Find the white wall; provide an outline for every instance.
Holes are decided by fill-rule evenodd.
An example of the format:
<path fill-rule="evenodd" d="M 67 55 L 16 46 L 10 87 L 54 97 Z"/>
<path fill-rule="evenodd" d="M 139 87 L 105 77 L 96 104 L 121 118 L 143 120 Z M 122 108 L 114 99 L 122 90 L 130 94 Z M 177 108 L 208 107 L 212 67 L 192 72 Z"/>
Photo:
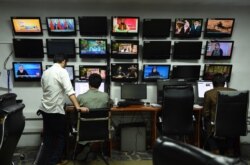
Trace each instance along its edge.
<path fill-rule="evenodd" d="M 241 90 L 250 89 L 250 72 L 248 64 L 250 60 L 249 51 L 250 33 L 248 32 L 250 24 L 249 19 L 250 14 L 247 7 L 240 7 L 202 6 L 197 5 L 193 6 L 184 5 L 182 6 L 170 6 L 166 4 L 159 5 L 149 4 L 151 5 L 146 5 L 134 3 L 126 4 L 107 4 L 109 3 L 91 4 L 77 3 L 57 4 L 29 3 L 28 5 L 24 3 L 0 3 L 0 58 L 0 73 L 2 70 L 4 61 L 10 53 L 12 49 L 12 38 L 14 37 L 12 34 L 10 19 L 11 16 L 40 16 L 44 27 L 46 29 L 45 20 L 45 16 L 73 16 L 76 18 L 79 16 L 106 16 L 110 19 L 113 16 L 139 16 L 141 19 L 146 18 L 171 18 L 173 22 L 174 18 L 183 17 L 203 18 L 205 23 L 205 19 L 211 17 L 232 17 L 236 19 L 233 35 L 230 39 L 235 41 L 234 46 L 232 61 L 223 62 L 233 64 L 232 76 L 231 78 L 230 87 Z M 14 83 L 14 87 L 12 91 L 18 95 L 18 99 L 23 99 L 25 106 L 24 113 L 27 118 L 34 117 L 40 103 L 42 91 L 39 83 Z M 105 63 L 105 61 L 99 60 L 84 61 L 78 57 L 74 60 L 70 61 L 68 65 L 75 65 L 76 73 L 78 76 L 78 65 L 88 63 Z M 182 64 L 186 63 L 193 64 L 201 64 L 203 69 L 204 63 L 214 62 L 216 61 L 203 61 L 203 55 L 199 61 L 183 61 L 175 62 L 170 59 L 159 62 L 161 63 L 165 62 L 168 64 Z M 156 85 L 152 83 L 148 85 L 148 96 L 147 101 L 152 102 L 156 102 Z M 111 83 L 111 98 L 120 98 L 120 91 L 119 84 Z M 26 123 L 25 131 L 31 130 L 35 127 L 36 128 L 41 129 L 41 123 L 35 123 L 31 121 Z M 12 61 L 18 61 L 23 59 L 16 59 L 12 56 L 7 64 L 7 68 L 11 68 Z M 45 55 L 43 61 L 43 65 L 52 64 Z M 45 29 L 42 37 L 34 37 L 37 38 L 43 38 L 45 43 L 45 39 L 49 37 Z M 78 46 L 78 38 L 80 38 L 79 31 L 78 34 L 75 38 L 76 46 Z M 205 46 L 206 38 L 205 40 L 202 36 L 199 40 L 203 41 L 203 49 Z M 29 145 L 28 141 L 22 140 L 21 145 Z M 0 94 L 6 93 L 6 89 L 0 89 Z M 173 42 L 177 40 L 170 37 L 166 40 L 171 40 L 173 46 Z M 154 63 L 159 61 L 144 61 L 144 63 Z M 242 138 L 243 142 L 247 141 L 248 143 L 250 138 Z M 140 36 L 140 43 L 142 46 L 142 41 Z"/>

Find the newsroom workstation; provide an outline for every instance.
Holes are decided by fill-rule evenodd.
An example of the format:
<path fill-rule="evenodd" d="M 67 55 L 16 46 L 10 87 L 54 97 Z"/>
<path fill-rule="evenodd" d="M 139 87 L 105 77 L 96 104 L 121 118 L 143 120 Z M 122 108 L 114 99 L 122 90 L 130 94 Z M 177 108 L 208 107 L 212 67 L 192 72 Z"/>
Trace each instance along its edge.
<path fill-rule="evenodd" d="M 202 105 L 205 91 L 212 88 L 211 83 L 206 81 L 211 79 L 211 75 L 210 71 L 223 72 L 227 77 L 229 83 L 231 74 L 236 77 L 236 71 L 232 69 L 232 65 L 236 65 L 231 57 L 236 53 L 231 51 L 234 47 L 234 41 L 224 41 L 230 39 L 231 33 L 225 40 L 204 30 L 208 20 L 202 22 L 204 31 L 201 31 L 206 36 L 197 36 L 193 37 L 180 35 L 174 33 L 174 29 L 171 25 L 177 26 L 179 19 L 167 21 L 164 25 L 169 24 L 167 37 L 163 39 L 157 34 L 150 39 L 152 30 L 149 24 L 155 24 L 146 19 L 138 21 L 140 29 L 135 37 L 134 32 L 128 36 L 114 32 L 107 33 L 108 37 L 94 37 L 94 40 L 84 37 L 90 35 L 90 31 L 84 32 L 81 24 L 85 17 L 82 17 L 79 21 L 79 32 L 77 29 L 75 34 L 65 35 L 59 32 L 48 31 L 48 36 L 45 36 L 47 31 L 43 28 L 43 32 L 46 40 L 37 42 L 36 62 L 33 62 L 32 57 L 27 57 L 27 54 L 17 54 L 23 51 L 20 47 L 24 49 L 36 43 L 35 39 L 26 40 L 17 33 L 14 34 L 12 43 L 14 47 L 15 59 L 13 64 L 14 86 L 14 92 L 16 88 L 19 94 L 19 89 L 28 84 L 35 84 L 35 90 L 39 89 L 39 75 L 41 75 L 45 67 L 52 64 L 51 58 L 53 55 L 54 51 L 58 51 L 58 45 L 62 44 L 69 49 L 63 51 L 70 51 L 69 54 L 72 58 L 67 69 L 77 94 L 84 92 L 88 89 L 88 82 L 87 75 L 91 72 L 97 72 L 101 74 L 104 80 L 100 88 L 101 91 L 108 92 L 113 100 L 116 106 L 120 104 L 121 107 L 111 109 L 112 117 L 118 115 L 118 120 L 114 120 L 115 128 L 118 128 L 119 124 L 138 122 L 148 124 L 139 125 L 140 131 L 146 131 L 146 138 L 141 137 L 140 141 L 146 141 L 146 144 L 140 144 L 139 148 L 152 148 L 147 145 L 153 143 L 157 136 L 157 130 L 156 126 L 159 119 L 157 115 L 159 110 L 159 105 L 162 105 L 163 92 L 163 86 L 169 83 L 175 83 L 179 85 L 192 84 L 194 91 L 194 109 L 201 109 L 196 105 Z M 135 95 L 123 95 L 123 88 L 127 85 L 142 85 L 145 89 L 146 95 L 140 92 L 141 96 Z M 219 39 L 223 49 L 227 54 L 220 58 L 211 56 L 212 52 L 211 50 L 215 47 L 214 38 Z M 21 62 L 30 71 L 32 76 L 27 79 L 21 79 L 15 74 Z M 131 110 L 139 111 L 139 113 L 126 120 L 122 106 L 125 108 L 135 104 L 144 107 L 137 109 L 133 106 Z M 89 45 L 101 44 L 98 53 L 88 50 L 83 45 L 87 43 Z M 141 115 L 140 111 L 144 111 L 143 108 L 148 108 L 154 113 L 145 114 Z M 41 52 L 41 43 L 46 46 L 42 46 L 46 51 L 48 58 L 44 57 Z M 150 75 L 150 71 L 157 68 L 160 75 Z M 199 112 L 197 117 L 195 113 L 192 120 L 199 124 Z M 64 35 L 64 39 L 55 39 L 54 36 L 59 36 Z M 129 53 L 124 53 L 124 48 L 131 49 Z M 43 27 L 47 26 L 47 18 L 46 23 L 42 23 Z M 130 132 L 135 133 L 135 129 L 131 129 Z M 126 115 L 130 116 L 132 112 L 128 112 Z M 112 19 L 107 19 L 111 22 L 116 21 Z M 187 42 L 182 39 L 192 40 Z M 201 142 L 196 142 L 196 147 Z M 20 98 L 25 97 L 21 93 Z M 147 123 L 153 122 L 152 126 Z M 108 31 L 112 28 L 108 26 Z M 123 145 L 129 143 L 125 141 Z M 102 36 L 103 31 L 99 32 Z M 28 62 L 22 58 L 28 59 Z M 235 87 L 235 81 L 232 86 Z M 232 85 L 228 83 L 229 88 Z M 29 103 L 24 99 L 27 105 Z M 120 69 L 119 74 L 116 72 Z M 72 35 L 74 38 L 72 43 Z M 156 56 L 154 52 L 158 52 Z M 34 105 L 30 106 L 34 109 Z M 122 111 L 120 115 L 118 111 Z M 139 117 L 135 120 L 135 116 Z M 192 47 L 192 50 L 187 48 Z M 70 37 L 71 41 L 68 41 Z M 131 76 L 127 76 L 131 73 Z"/>

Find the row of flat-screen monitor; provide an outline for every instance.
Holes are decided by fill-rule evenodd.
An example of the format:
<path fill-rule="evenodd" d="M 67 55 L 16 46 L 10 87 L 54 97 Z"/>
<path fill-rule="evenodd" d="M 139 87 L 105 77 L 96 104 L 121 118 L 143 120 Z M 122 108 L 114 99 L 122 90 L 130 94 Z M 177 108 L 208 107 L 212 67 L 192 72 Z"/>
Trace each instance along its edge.
<path fill-rule="evenodd" d="M 79 65 L 79 80 L 87 80 L 91 73 L 96 73 L 100 74 L 103 80 L 110 80 L 114 82 L 139 82 L 139 63 L 111 63 L 110 68 L 110 75 L 107 66 L 97 66 Z M 167 64 L 144 64 L 142 71 L 142 81 L 149 82 L 155 82 L 159 79 L 180 79 L 190 81 L 195 81 L 200 79 L 200 75 L 201 65 L 173 65 L 172 71 L 170 76 L 171 65 Z M 42 66 L 42 62 L 13 62 L 13 73 L 15 81 L 40 81 L 43 71 Z M 232 66 L 231 64 L 205 64 L 204 67 L 203 80 L 212 80 L 214 74 L 218 73 L 222 73 L 225 77 L 228 83 L 230 81 Z M 75 80 L 75 72 L 74 65 L 68 65 L 66 68 L 69 74 L 71 80 Z M 50 65 L 46 65 L 46 69 L 48 69 Z"/>
<path fill-rule="evenodd" d="M 139 40 L 111 40 L 111 49 L 109 54 L 107 43 L 107 39 L 79 39 L 79 54 L 80 58 L 106 58 L 110 56 L 112 58 L 131 59 L 138 58 L 139 52 Z M 16 58 L 43 58 L 44 54 L 43 39 L 13 39 L 13 46 Z M 200 59 L 202 52 L 202 41 L 176 41 L 174 44 L 172 54 L 174 59 Z M 143 59 L 169 59 L 171 52 L 171 41 L 144 41 L 142 51 L 143 51 L 142 56 Z M 231 59 L 234 43 L 234 41 L 207 41 L 204 57 L 206 59 L 213 59 L 220 60 Z M 62 53 L 67 54 L 69 58 L 76 58 L 76 54 L 75 39 L 46 39 L 46 43 L 47 53 L 48 58 L 53 58 L 54 54 Z"/>
<path fill-rule="evenodd" d="M 96 16 L 84 16 L 82 17 L 78 17 L 79 25 L 79 30 L 81 35 L 98 36 L 106 36 L 108 33 L 108 21 L 107 17 L 103 16 L 98 17 Z M 201 36 L 203 22 L 203 18 L 176 18 L 173 28 L 173 36 L 183 38 L 196 38 Z M 115 16 L 111 18 L 111 35 L 116 36 L 138 36 L 139 32 L 139 27 L 140 21 L 139 17 L 123 16 Z M 65 36 L 76 35 L 77 28 L 76 27 L 76 21 L 74 17 L 46 17 L 46 22 L 48 34 L 52 36 Z M 231 37 L 233 30 L 235 18 L 208 18 L 206 22 L 204 33 L 204 37 Z M 11 17 L 12 26 L 15 35 L 42 35 L 43 31 L 41 22 L 40 17 Z M 172 24 L 171 19 L 143 19 L 142 30 L 143 30 L 142 37 L 169 37 Z"/>
<path fill-rule="evenodd" d="M 121 84 L 121 99 L 130 100 L 136 100 L 147 99 L 147 84 Z M 211 89 L 213 89 L 213 85 L 212 81 L 208 81 L 198 80 L 194 85 L 194 89 L 195 103 L 197 103 L 202 104 L 203 102 L 205 92 Z M 162 103 L 163 97 L 164 86 L 176 86 L 191 85 L 184 81 L 163 80 L 158 80 L 157 83 L 157 103 Z M 89 88 L 88 82 L 86 81 L 75 81 L 74 88 L 75 88 L 76 96 L 83 93 L 87 92 Z M 99 86 L 99 91 L 105 92 L 105 86 L 104 82 Z M 227 87 L 227 85 L 224 86 Z"/>

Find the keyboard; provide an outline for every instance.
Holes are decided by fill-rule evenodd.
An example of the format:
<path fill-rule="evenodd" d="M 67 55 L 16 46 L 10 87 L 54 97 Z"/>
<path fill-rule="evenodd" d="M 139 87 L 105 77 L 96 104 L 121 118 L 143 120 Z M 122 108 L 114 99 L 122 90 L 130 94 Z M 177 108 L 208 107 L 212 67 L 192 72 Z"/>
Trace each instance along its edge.
<path fill-rule="evenodd" d="M 132 105 L 144 105 L 144 102 L 138 101 L 119 101 L 118 104 L 118 106 L 122 107 Z"/>

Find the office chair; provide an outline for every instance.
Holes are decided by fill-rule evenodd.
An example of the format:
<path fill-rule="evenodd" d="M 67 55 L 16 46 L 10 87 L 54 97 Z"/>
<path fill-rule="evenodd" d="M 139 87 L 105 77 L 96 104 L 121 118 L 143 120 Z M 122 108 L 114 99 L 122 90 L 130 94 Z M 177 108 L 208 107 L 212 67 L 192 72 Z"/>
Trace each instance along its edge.
<path fill-rule="evenodd" d="M 238 158 L 231 158 L 223 156 L 216 155 L 189 144 L 186 144 L 179 141 L 174 140 L 165 136 L 160 136 L 162 137 L 157 138 L 156 142 L 153 148 L 153 165 L 181 165 L 185 164 L 200 165 L 247 165 L 247 162 L 242 161 Z"/>
<path fill-rule="evenodd" d="M 109 141 L 111 137 L 110 132 L 110 108 L 99 108 L 95 109 L 90 109 L 88 113 L 78 113 L 77 131 L 75 149 L 74 148 L 73 160 L 75 160 L 76 153 L 76 149 L 78 144 L 84 145 L 88 143 L 95 142 L 107 142 Z M 101 151 L 96 154 L 108 165 L 109 164 L 107 160 L 105 158 L 103 152 L 103 146 Z"/>
<path fill-rule="evenodd" d="M 23 131 L 25 124 L 25 119 L 23 115 L 23 110 L 25 106 L 25 105 L 21 103 L 17 103 L 4 107 L 3 106 L 0 110 L 0 124 L 1 128 L 0 137 L 1 135 L 0 144 L 0 160 L 1 164 L 6 165 L 15 164 L 13 163 L 12 162 L 12 158 L 16 149 L 16 147 Z"/>
<path fill-rule="evenodd" d="M 237 139 L 238 137 L 238 146 L 234 146 L 234 148 L 238 151 L 234 151 L 235 155 L 240 153 L 239 142 L 239 137 L 242 136 L 246 136 L 247 134 L 247 119 L 248 109 L 249 95 L 249 91 L 219 91 L 218 93 L 216 109 L 215 121 L 214 124 L 215 128 L 214 135 L 212 136 L 218 137 L 233 138 Z"/>
<path fill-rule="evenodd" d="M 162 135 L 165 136 L 183 136 L 185 141 L 185 135 L 189 135 L 194 132 L 192 131 L 194 130 L 193 125 L 193 112 L 194 96 L 193 87 L 190 85 L 183 85 L 179 86 L 164 86 L 163 100 L 162 111 Z"/>

